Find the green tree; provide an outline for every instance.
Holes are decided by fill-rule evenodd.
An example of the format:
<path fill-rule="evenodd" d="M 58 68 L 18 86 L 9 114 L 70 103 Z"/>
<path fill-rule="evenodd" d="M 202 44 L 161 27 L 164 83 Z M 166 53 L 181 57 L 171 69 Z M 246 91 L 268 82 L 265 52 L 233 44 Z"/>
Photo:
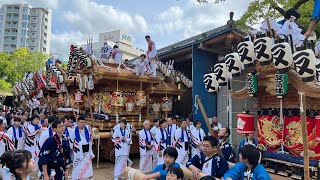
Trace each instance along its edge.
<path fill-rule="evenodd" d="M 264 21 L 265 17 L 271 17 L 274 19 L 278 19 L 283 17 L 285 13 L 288 9 L 292 8 L 297 9 L 301 16 L 298 23 L 302 27 L 305 32 L 309 25 L 312 12 L 313 12 L 314 0 L 252 0 L 249 5 L 247 10 L 237 22 L 237 24 L 244 29 L 248 29 L 248 27 L 254 27 Z M 315 31 L 319 37 L 320 34 L 320 28 L 319 23 L 315 29 Z M 196 0 L 197 2 L 202 3 L 207 3 L 211 0 Z M 219 0 L 212 0 L 210 1 L 218 3 Z M 220 0 L 221 2 L 225 0 Z"/>
<path fill-rule="evenodd" d="M 40 52 L 32 51 L 26 48 L 19 48 L 12 54 L 11 55 L 3 52 L 0 52 L 0 91 L 7 92 L 11 92 L 12 87 L 16 82 L 20 81 L 25 73 L 30 72 L 38 72 L 41 68 L 45 66 L 45 62 L 48 58 L 49 56 Z"/>

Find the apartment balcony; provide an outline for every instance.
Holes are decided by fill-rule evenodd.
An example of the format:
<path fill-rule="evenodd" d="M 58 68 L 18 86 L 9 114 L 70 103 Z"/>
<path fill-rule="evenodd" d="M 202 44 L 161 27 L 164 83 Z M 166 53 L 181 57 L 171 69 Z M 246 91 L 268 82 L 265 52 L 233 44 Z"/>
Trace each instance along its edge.
<path fill-rule="evenodd" d="M 4 32 L 4 36 L 17 36 L 17 32 Z"/>
<path fill-rule="evenodd" d="M 30 22 L 33 23 L 37 23 L 37 20 L 32 19 Z"/>
<path fill-rule="evenodd" d="M 8 39 L 4 39 L 3 44 L 17 44 L 17 40 Z"/>
<path fill-rule="evenodd" d="M 36 35 L 29 35 L 28 38 L 36 38 Z"/>
<path fill-rule="evenodd" d="M 33 46 L 32 47 L 36 46 L 36 42 L 30 42 L 28 43 L 29 47 Z"/>
<path fill-rule="evenodd" d="M 19 13 L 19 9 L 6 9 L 6 13 Z"/>
<path fill-rule="evenodd" d="M 18 24 L 5 24 L 5 27 L 8 28 L 18 28 Z"/>
<path fill-rule="evenodd" d="M 18 21 L 19 19 L 18 15 L 17 17 L 6 17 L 6 20 L 9 21 Z"/>
<path fill-rule="evenodd" d="M 32 27 L 28 29 L 31 31 L 37 31 L 37 28 L 36 27 Z"/>
<path fill-rule="evenodd" d="M 30 15 L 30 16 L 37 17 L 39 15 L 35 12 L 31 12 Z"/>
<path fill-rule="evenodd" d="M 11 47 L 3 47 L 3 51 L 8 52 L 14 52 L 16 49 L 17 48 Z"/>

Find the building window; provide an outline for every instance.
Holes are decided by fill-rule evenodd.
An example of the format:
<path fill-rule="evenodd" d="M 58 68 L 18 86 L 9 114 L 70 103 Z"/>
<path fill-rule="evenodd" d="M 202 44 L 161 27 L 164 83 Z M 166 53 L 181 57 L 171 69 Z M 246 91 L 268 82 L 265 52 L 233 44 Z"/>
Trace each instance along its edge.
<path fill-rule="evenodd" d="M 45 45 L 47 43 L 45 39 L 44 42 Z"/>
<path fill-rule="evenodd" d="M 22 35 L 26 36 L 27 35 L 27 31 L 25 30 L 20 31 L 22 32 Z"/>
<path fill-rule="evenodd" d="M 28 15 L 24 14 L 26 15 L 23 15 L 23 20 L 28 20 Z"/>
<path fill-rule="evenodd" d="M 29 8 L 28 7 L 24 7 L 23 10 L 24 13 L 28 13 L 29 12 Z"/>
<path fill-rule="evenodd" d="M 34 48 L 31 48 L 31 50 L 34 50 Z"/>
<path fill-rule="evenodd" d="M 46 48 L 43 48 L 43 52 L 46 52 Z"/>
<path fill-rule="evenodd" d="M 3 18 L 3 15 L 0 15 L 0 19 L 2 22 Z"/>
<path fill-rule="evenodd" d="M 23 28 L 26 28 L 27 26 L 27 22 L 23 22 L 22 25 Z"/>

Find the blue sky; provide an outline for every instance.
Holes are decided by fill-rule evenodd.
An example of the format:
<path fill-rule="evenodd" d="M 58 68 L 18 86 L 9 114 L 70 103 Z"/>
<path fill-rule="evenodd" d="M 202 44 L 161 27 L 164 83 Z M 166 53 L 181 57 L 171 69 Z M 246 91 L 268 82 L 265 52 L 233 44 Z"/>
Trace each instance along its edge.
<path fill-rule="evenodd" d="M 220 26 L 225 25 L 229 17 L 229 11 L 235 11 L 235 19 L 240 18 L 247 8 L 250 0 L 227 0 L 224 2 L 216 4 L 212 0 L 207 4 L 199 4 L 194 0 L 99 0 L 1 0 L 1 3 L 28 3 L 35 7 L 47 7 L 51 8 L 53 13 L 52 22 L 52 28 L 51 51 L 57 53 L 68 53 L 70 43 L 84 44 L 89 36 L 93 36 L 97 41 L 99 33 L 119 29 L 123 30 L 134 36 L 135 41 L 134 46 L 141 49 L 146 49 L 145 35 L 149 34 L 155 42 L 158 49 L 187 38 Z"/>

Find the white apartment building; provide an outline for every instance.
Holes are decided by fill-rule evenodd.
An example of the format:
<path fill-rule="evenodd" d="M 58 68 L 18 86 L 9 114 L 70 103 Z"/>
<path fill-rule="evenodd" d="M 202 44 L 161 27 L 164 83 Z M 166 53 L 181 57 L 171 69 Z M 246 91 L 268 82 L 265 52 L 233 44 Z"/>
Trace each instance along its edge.
<path fill-rule="evenodd" d="M 21 47 L 26 47 L 31 50 L 38 51 L 48 54 L 50 54 L 51 28 L 52 15 L 52 11 L 48 8 L 32 8 L 32 6 L 28 4 L 5 4 L 1 6 L 0 13 L 0 51 L 9 53 L 13 53 L 17 49 Z"/>
<path fill-rule="evenodd" d="M 101 54 L 101 48 L 103 47 L 105 42 L 106 42 L 111 46 L 118 45 L 123 54 L 123 60 L 127 59 L 130 60 L 139 57 L 140 55 L 145 53 L 143 50 L 133 47 L 134 42 L 134 38 L 130 35 L 120 30 L 114 30 L 116 31 L 112 31 L 99 34 L 99 41 L 92 44 L 93 54 L 96 58 L 99 58 Z M 85 48 L 87 44 L 81 46 L 81 47 Z"/>

